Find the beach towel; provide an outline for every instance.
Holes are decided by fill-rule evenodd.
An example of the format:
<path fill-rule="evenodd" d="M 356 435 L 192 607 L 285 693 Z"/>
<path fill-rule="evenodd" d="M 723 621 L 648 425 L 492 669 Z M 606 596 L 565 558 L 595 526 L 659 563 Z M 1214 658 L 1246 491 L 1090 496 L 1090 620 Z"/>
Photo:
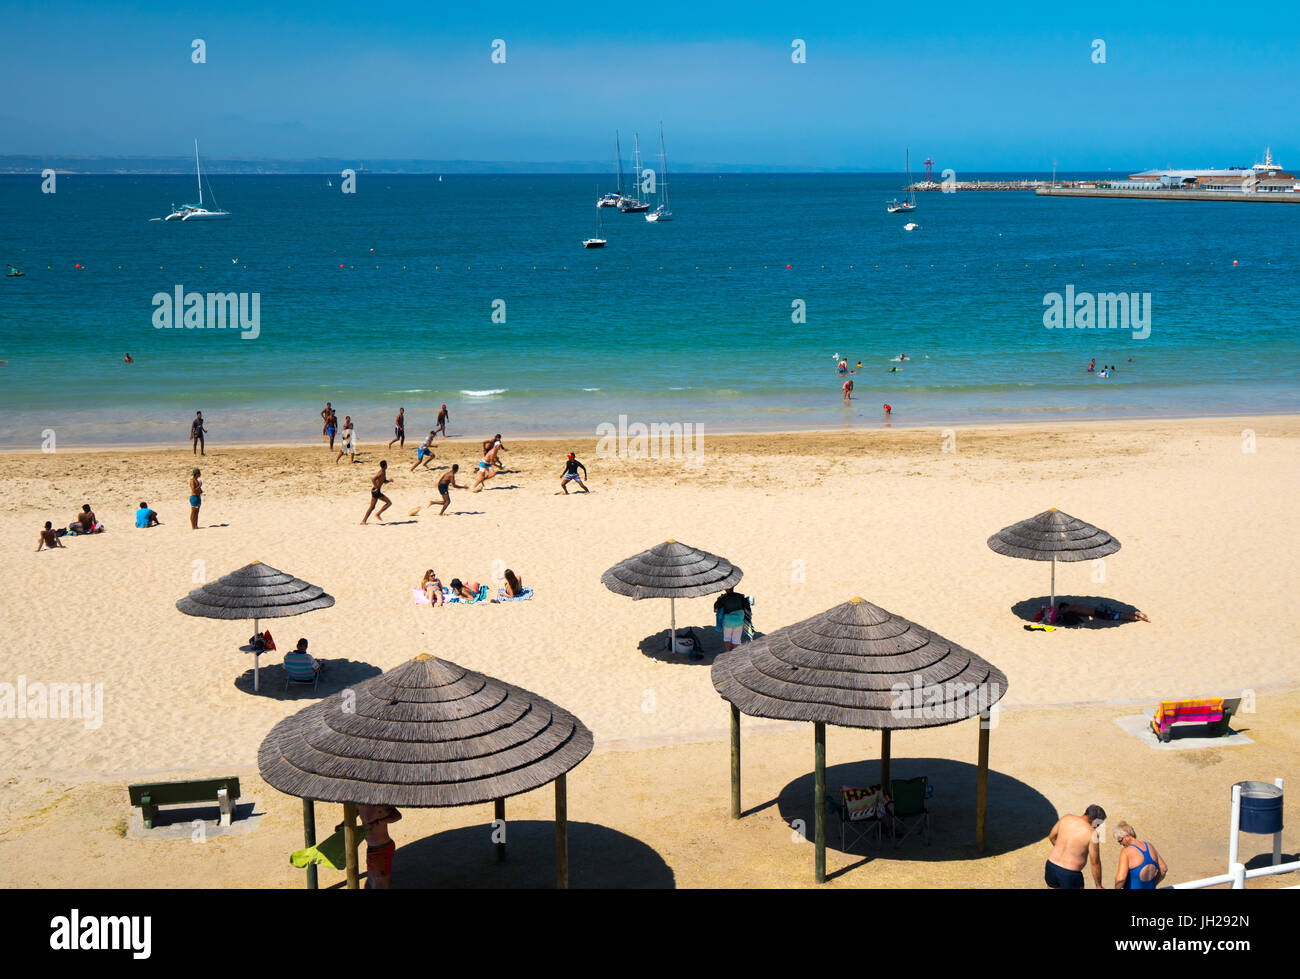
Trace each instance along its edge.
<path fill-rule="evenodd" d="M 513 602 L 529 600 L 533 595 L 533 589 L 530 587 L 524 587 L 518 596 L 511 597 L 506 595 L 504 589 L 498 589 L 498 602 Z"/>
<path fill-rule="evenodd" d="M 336 870 L 346 870 L 346 847 L 344 829 L 339 829 L 326 839 L 313 846 L 298 850 L 290 854 L 290 865 L 303 869 L 312 864 L 324 865 Z M 358 843 L 362 842 L 368 834 L 369 830 L 361 826 L 358 830 Z"/>
<path fill-rule="evenodd" d="M 1223 718 L 1224 697 L 1210 697 L 1208 698 L 1195 698 L 1178 701 L 1162 701 L 1156 708 L 1151 724 L 1153 731 L 1158 734 L 1164 734 L 1174 722 L 1214 723 Z"/>
<path fill-rule="evenodd" d="M 430 603 L 429 599 L 423 589 L 417 587 L 412 589 L 414 605 L 429 605 Z"/>

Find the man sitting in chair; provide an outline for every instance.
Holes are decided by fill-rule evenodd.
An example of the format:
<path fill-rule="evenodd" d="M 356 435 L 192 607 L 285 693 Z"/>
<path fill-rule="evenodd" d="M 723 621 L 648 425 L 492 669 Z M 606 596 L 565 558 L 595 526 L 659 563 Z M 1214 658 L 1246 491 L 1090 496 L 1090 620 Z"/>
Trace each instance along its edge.
<path fill-rule="evenodd" d="M 319 674 L 322 668 L 322 662 L 314 658 L 307 651 L 309 641 L 305 638 L 299 638 L 296 649 L 285 654 L 284 661 L 285 668 L 292 674 L 304 676 L 309 667 L 315 674 Z"/>

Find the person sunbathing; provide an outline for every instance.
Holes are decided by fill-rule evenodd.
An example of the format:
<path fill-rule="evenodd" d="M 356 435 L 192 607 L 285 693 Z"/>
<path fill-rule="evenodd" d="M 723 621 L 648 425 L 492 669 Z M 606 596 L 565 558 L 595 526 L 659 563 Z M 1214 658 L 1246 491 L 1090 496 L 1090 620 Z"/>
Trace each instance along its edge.
<path fill-rule="evenodd" d="M 521 579 L 510 569 L 506 569 L 504 573 L 504 583 L 498 593 L 500 598 L 517 598 L 522 594 L 523 590 Z"/>
<path fill-rule="evenodd" d="M 43 529 L 40 533 L 37 550 L 38 552 L 45 548 L 55 548 L 64 546 L 59 538 L 50 521 L 46 521 Z"/>
<path fill-rule="evenodd" d="M 74 515 L 74 520 L 69 529 L 78 534 L 87 534 L 96 533 L 102 530 L 92 509 L 89 504 L 84 504 L 80 513 Z"/>
<path fill-rule="evenodd" d="M 1136 610 L 1125 612 L 1105 604 L 1095 606 L 1075 603 L 1059 602 L 1057 608 L 1059 621 L 1066 625 L 1074 624 L 1065 616 L 1080 617 L 1114 621 L 1150 621 L 1149 617 L 1143 612 Z"/>
<path fill-rule="evenodd" d="M 458 578 L 453 578 L 450 586 L 455 597 L 459 598 L 467 603 L 471 603 L 479 601 L 481 597 L 481 585 L 477 582 L 464 583 Z"/>
<path fill-rule="evenodd" d="M 420 588 L 424 593 L 431 607 L 443 604 L 443 586 L 433 569 L 427 569 L 420 584 Z"/>

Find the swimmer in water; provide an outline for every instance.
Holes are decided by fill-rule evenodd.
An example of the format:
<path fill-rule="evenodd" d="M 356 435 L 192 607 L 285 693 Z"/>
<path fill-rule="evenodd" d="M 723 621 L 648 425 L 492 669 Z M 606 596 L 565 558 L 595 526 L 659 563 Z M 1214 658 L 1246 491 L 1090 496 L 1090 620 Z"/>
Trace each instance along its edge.
<path fill-rule="evenodd" d="M 1095 368 L 1095 358 L 1091 359 L 1087 369 L 1088 372 L 1093 372 Z"/>
<path fill-rule="evenodd" d="M 841 359 L 838 364 L 837 367 L 838 372 L 842 374 L 847 372 L 848 368 L 847 361 L 846 359 Z"/>
<path fill-rule="evenodd" d="M 129 364 L 134 363 L 133 359 L 128 351 L 124 356 L 124 363 Z"/>

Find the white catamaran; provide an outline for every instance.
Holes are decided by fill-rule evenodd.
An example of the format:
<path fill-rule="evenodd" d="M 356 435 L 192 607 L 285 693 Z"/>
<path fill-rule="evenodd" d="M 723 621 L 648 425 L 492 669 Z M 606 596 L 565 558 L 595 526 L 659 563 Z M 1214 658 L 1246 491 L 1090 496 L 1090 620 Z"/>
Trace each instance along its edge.
<path fill-rule="evenodd" d="M 198 205 L 186 204 L 179 206 L 173 205 L 173 211 L 164 220 L 168 221 L 215 220 L 226 220 L 231 218 L 230 212 L 218 209 L 208 209 L 203 206 L 203 188 L 199 162 L 197 139 L 195 139 L 196 179 L 198 183 L 199 201 Z M 213 196 L 209 187 L 209 197 Z"/>
<path fill-rule="evenodd" d="M 673 217 L 669 202 L 666 157 L 664 147 L 662 121 L 659 126 L 660 154 L 661 167 L 657 189 L 660 195 L 660 202 L 654 211 L 646 214 L 647 222 L 659 223 L 671 221 Z"/>
<path fill-rule="evenodd" d="M 906 188 L 909 196 L 907 201 L 892 200 L 887 203 L 887 212 L 892 213 L 912 212 L 916 209 L 915 197 L 910 174 L 910 149 L 905 155 L 907 179 Z"/>

